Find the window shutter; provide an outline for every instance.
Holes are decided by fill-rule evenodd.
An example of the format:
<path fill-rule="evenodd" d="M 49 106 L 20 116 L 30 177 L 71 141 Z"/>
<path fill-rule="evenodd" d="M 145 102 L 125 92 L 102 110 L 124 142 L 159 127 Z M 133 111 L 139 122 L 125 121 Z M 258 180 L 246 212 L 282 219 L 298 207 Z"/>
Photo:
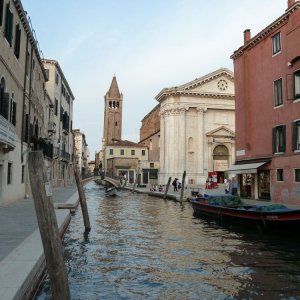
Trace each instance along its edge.
<path fill-rule="evenodd" d="M 12 42 L 13 22 L 13 15 L 10 11 L 10 7 L 9 2 L 6 6 L 6 10 L 5 25 L 5 31 L 4 33 L 5 37 L 11 46 L 12 46 Z"/>
<path fill-rule="evenodd" d="M 28 141 L 28 137 L 29 125 L 29 116 L 30 115 L 26 114 L 25 119 L 25 127 L 24 140 L 22 141 L 26 142 Z"/>
<path fill-rule="evenodd" d="M 282 127 L 282 139 L 283 139 L 282 143 L 282 147 L 281 152 L 285 152 L 286 150 L 286 127 L 284 124 Z"/>
<path fill-rule="evenodd" d="M 287 100 L 294 100 L 294 74 L 287 74 L 286 77 L 286 86 Z"/>
<path fill-rule="evenodd" d="M 272 129 L 272 142 L 273 154 L 277 152 L 276 149 L 276 127 Z"/>
<path fill-rule="evenodd" d="M 15 127 L 16 125 L 16 106 L 17 106 L 16 102 L 13 102 L 13 110 L 12 119 L 12 123 Z"/>
<path fill-rule="evenodd" d="M 63 110 L 62 105 L 60 108 L 60 121 L 63 122 L 64 111 Z"/>
<path fill-rule="evenodd" d="M 3 13 L 3 3 L 4 5 L 3 0 L 0 0 L 0 27 L 2 25 Z"/>
<path fill-rule="evenodd" d="M 14 53 L 17 58 L 19 58 L 20 54 L 20 48 L 21 32 L 20 26 L 18 23 L 15 28 L 15 33 L 16 37 L 15 38 L 15 42 Z"/>
<path fill-rule="evenodd" d="M 292 151 L 296 150 L 297 148 L 297 126 L 296 122 L 292 122 Z"/>
<path fill-rule="evenodd" d="M 1 104 L 1 114 L 4 118 L 8 120 L 9 112 L 9 93 L 4 93 L 3 96 Z"/>

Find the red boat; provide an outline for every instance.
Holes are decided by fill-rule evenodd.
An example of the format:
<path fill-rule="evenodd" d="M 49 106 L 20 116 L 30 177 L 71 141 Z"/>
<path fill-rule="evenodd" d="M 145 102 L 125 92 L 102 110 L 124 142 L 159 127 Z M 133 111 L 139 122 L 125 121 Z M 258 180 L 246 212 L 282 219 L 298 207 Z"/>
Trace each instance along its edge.
<path fill-rule="evenodd" d="M 259 205 L 245 205 L 238 196 L 226 195 L 211 196 L 203 195 L 192 199 L 191 202 L 195 215 L 202 215 L 202 214 L 216 217 L 220 220 L 230 220 L 242 222 L 249 224 L 255 224 L 261 230 L 269 229 L 286 230 L 300 231 L 300 209 L 291 209 L 281 204 Z"/>

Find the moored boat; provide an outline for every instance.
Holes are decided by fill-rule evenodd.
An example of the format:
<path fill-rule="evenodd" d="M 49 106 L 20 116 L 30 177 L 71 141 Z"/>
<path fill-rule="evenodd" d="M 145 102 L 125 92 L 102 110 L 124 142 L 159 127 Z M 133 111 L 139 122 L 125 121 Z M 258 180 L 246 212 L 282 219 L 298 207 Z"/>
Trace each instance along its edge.
<path fill-rule="evenodd" d="M 192 199 L 191 202 L 195 215 L 199 215 L 203 214 L 215 217 L 221 220 L 227 220 L 225 219 L 251 224 L 255 224 L 260 230 L 271 229 L 275 229 L 280 231 L 286 229 L 295 231 L 300 230 L 300 209 L 291 209 L 281 204 L 259 205 L 248 205 L 242 202 L 238 196 L 228 195 L 220 195 L 214 196 L 202 195 Z"/>
<path fill-rule="evenodd" d="M 114 187 L 109 187 L 105 189 L 106 196 L 116 196 L 116 188 Z"/>

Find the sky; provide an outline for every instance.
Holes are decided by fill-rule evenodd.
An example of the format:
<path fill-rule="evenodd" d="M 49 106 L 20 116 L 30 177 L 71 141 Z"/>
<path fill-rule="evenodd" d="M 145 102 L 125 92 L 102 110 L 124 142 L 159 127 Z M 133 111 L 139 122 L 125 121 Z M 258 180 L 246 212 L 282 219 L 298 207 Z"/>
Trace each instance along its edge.
<path fill-rule="evenodd" d="M 255 35 L 283 14 L 287 6 L 287 0 L 112 0 L 50 0 L 22 0 L 23 7 L 31 21 L 43 58 L 57 60 L 61 67 L 75 97 L 73 116 L 73 129 L 79 129 L 85 134 L 92 160 L 95 152 L 100 150 L 103 131 L 104 97 L 109 88 L 114 74 L 117 79 L 119 89 L 123 94 L 123 118 L 122 139 L 138 142 L 141 121 L 158 103 L 154 97 L 164 88 L 181 85 L 224 67 L 233 71 L 233 61 L 229 58 L 243 43 L 243 33 L 245 29 L 251 29 L 251 36 Z"/>

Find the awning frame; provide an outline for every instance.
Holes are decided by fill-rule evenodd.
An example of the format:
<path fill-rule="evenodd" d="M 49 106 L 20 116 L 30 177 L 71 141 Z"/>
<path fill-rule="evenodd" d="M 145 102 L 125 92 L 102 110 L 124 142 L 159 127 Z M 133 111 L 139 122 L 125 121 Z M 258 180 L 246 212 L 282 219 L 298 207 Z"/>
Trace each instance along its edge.
<path fill-rule="evenodd" d="M 263 165 L 269 162 L 262 162 L 258 163 L 240 164 L 233 164 L 225 171 L 231 174 L 256 174 L 258 169 L 259 168 Z"/>

